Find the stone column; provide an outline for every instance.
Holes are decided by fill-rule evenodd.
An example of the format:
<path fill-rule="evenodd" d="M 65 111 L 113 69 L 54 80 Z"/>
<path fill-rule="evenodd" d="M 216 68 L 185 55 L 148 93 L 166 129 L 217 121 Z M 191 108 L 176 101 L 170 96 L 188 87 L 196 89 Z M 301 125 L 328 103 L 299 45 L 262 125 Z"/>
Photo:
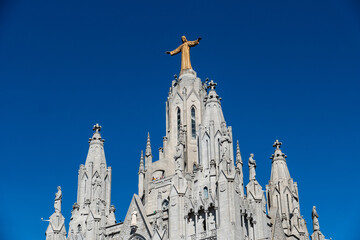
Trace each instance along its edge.
<path fill-rule="evenodd" d="M 208 216 L 208 210 L 207 209 L 203 212 L 205 212 L 205 219 L 204 219 L 206 222 L 206 230 L 208 236 L 209 230 L 209 223 L 208 219 L 209 221 Z"/>
<path fill-rule="evenodd" d="M 195 217 L 195 232 L 196 238 L 200 237 L 199 229 L 198 222 L 198 212 L 196 212 L 194 213 Z"/>

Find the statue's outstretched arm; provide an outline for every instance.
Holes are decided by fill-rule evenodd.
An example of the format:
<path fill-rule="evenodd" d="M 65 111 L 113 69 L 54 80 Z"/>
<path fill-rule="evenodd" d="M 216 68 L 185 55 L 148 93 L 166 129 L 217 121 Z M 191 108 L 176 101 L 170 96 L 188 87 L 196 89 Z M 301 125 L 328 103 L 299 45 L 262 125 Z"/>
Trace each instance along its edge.
<path fill-rule="evenodd" d="M 192 41 L 188 41 L 190 47 L 192 47 L 198 45 L 200 41 L 202 38 L 200 37 L 196 40 Z"/>
<path fill-rule="evenodd" d="M 182 45 L 179 46 L 179 47 L 172 51 L 168 51 L 165 53 L 172 55 L 170 56 L 175 55 L 177 54 L 182 51 L 181 50 Z"/>

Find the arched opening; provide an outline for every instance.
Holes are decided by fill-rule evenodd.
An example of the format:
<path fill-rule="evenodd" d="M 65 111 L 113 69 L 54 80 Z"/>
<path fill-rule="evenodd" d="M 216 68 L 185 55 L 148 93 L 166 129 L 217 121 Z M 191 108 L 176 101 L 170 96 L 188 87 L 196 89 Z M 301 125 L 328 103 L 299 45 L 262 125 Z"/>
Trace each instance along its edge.
<path fill-rule="evenodd" d="M 203 192 L 204 190 L 204 199 L 208 199 L 208 188 L 206 187 L 205 186 Z"/>
<path fill-rule="evenodd" d="M 192 107 L 191 110 L 191 128 L 192 138 L 194 138 L 195 140 L 196 136 L 196 116 L 195 107 Z"/>

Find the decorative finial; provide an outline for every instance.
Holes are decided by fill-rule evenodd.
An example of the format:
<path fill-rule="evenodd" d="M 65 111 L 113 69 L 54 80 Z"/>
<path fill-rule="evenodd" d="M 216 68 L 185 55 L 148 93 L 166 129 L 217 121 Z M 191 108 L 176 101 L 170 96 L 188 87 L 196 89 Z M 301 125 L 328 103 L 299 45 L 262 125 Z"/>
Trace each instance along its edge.
<path fill-rule="evenodd" d="M 150 134 L 148 131 L 147 141 L 145 155 L 147 157 L 151 155 L 151 145 L 150 138 Z"/>
<path fill-rule="evenodd" d="M 239 141 L 237 139 L 236 154 L 236 163 L 238 163 L 242 165 L 243 163 L 242 159 L 239 145 Z"/>
<path fill-rule="evenodd" d="M 98 140 L 102 143 L 100 144 L 103 144 L 105 140 L 101 138 L 101 136 L 100 132 L 102 127 L 97 123 L 93 126 L 93 130 L 94 132 L 92 138 L 89 138 L 89 143 L 95 142 L 96 143 L 98 142 L 96 141 L 94 140 Z"/>
<path fill-rule="evenodd" d="M 151 143 L 150 142 L 150 133 L 148 131 L 147 140 L 147 145 L 151 146 L 150 145 Z"/>
<path fill-rule="evenodd" d="M 93 130 L 97 132 L 100 132 L 102 127 L 97 123 L 95 123 L 97 124 L 93 126 Z"/>
<path fill-rule="evenodd" d="M 177 74 L 174 74 L 174 78 L 177 82 L 178 81 L 178 77 Z"/>
<path fill-rule="evenodd" d="M 284 160 L 284 162 L 287 157 L 282 151 L 280 148 L 282 144 L 282 142 L 279 142 L 277 138 L 273 145 L 273 147 L 275 147 L 276 148 L 274 152 L 270 158 L 271 159 L 274 161 L 275 160 Z"/>
<path fill-rule="evenodd" d="M 276 149 L 280 149 L 280 147 L 282 144 L 282 142 L 279 142 L 277 138 L 273 145 L 273 147 L 276 147 Z"/>
<path fill-rule="evenodd" d="M 144 171 L 145 169 L 144 165 L 144 161 L 143 150 L 141 150 L 140 164 L 139 169 L 139 173 Z"/>
<path fill-rule="evenodd" d="M 210 90 L 215 90 L 217 83 L 216 83 L 212 80 L 211 80 L 208 86 L 209 89 L 210 87 Z"/>

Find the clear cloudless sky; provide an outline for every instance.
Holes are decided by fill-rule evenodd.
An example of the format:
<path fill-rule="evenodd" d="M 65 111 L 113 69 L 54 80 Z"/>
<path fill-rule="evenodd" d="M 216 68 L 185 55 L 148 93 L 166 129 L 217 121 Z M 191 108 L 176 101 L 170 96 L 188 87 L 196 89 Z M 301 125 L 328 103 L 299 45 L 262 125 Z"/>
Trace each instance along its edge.
<path fill-rule="evenodd" d="M 123 220 L 133 193 L 137 192 L 137 174 L 141 149 L 145 149 L 147 132 L 151 134 L 152 147 L 155 159 L 165 133 L 165 103 L 173 75 L 180 72 L 180 56 L 166 56 L 165 51 L 172 50 L 180 44 L 181 34 L 192 40 L 201 36 L 204 40 L 190 51 L 193 68 L 202 80 L 208 77 L 218 83 L 217 92 L 222 98 L 222 105 L 227 124 L 233 127 L 234 140 L 238 139 L 244 161 L 245 185 L 248 181 L 248 168 L 246 162 L 250 153 L 254 153 L 257 161 L 257 178 L 264 189 L 270 177 L 272 145 L 276 137 L 282 142 L 291 176 L 298 183 L 302 214 L 306 219 L 309 231 L 312 232 L 311 208 L 317 206 L 321 229 L 327 238 L 359 240 L 360 210 L 359 171 L 360 121 L 360 4 L 358 0 L 295 0 L 179 1 L 135 1 L 1 0 L 0 5 L 0 121 L 1 130 L 0 145 L 0 240 L 43 240 L 48 223 L 39 220 L 48 218 L 53 212 L 53 201 L 57 186 L 61 184 L 63 191 L 63 213 L 68 228 L 72 205 L 76 200 L 78 167 L 85 162 L 93 125 L 98 122 L 103 126 L 102 133 L 108 165 L 113 168 L 112 202 L 115 206 L 117 220 Z"/>

